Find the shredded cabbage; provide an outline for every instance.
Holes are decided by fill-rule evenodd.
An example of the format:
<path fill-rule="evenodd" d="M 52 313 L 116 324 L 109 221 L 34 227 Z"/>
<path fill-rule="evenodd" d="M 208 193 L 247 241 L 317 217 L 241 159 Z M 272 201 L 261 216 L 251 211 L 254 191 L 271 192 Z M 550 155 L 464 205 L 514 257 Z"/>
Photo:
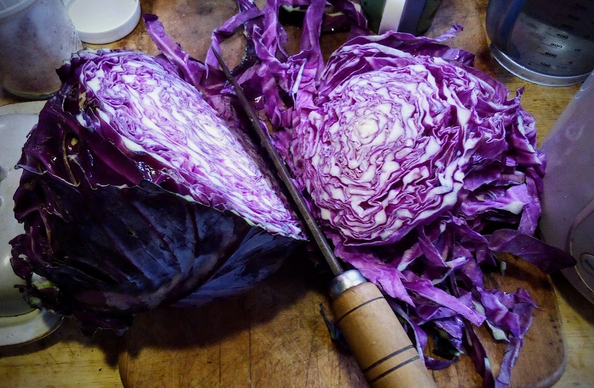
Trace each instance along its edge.
<path fill-rule="evenodd" d="M 234 71 L 237 78 L 276 131 L 271 134 L 328 238 L 332 240 L 337 256 L 382 288 L 396 312 L 407 322 L 422 357 L 427 343 L 428 333 L 441 333 L 436 342 L 449 343 L 439 351 L 441 357 L 425 356 L 425 364 L 432 369 L 445 368 L 466 351 L 472 358 L 486 386 L 506 386 L 535 306 L 525 290 L 510 294 L 485 288 L 483 274 L 505 266 L 495 254 L 511 252 L 548 273 L 576 263 L 573 258 L 533 237 L 540 214 L 540 198 L 545 167 L 544 155 L 537 150 L 534 118 L 520 106 L 521 89 L 509 100 L 506 86 L 473 67 L 473 54 L 442 44 L 462 30 L 458 24 L 437 39 L 394 32 L 371 36 L 356 2 L 312 0 L 269 0 L 261 11 L 250 0 L 237 0 L 240 12 L 213 33 L 213 48 L 218 49 L 229 33 L 242 28 L 247 39 L 245 61 Z M 495 337 L 509 342 L 498 378 L 493 377 L 488 358 L 472 327 L 487 323 Z M 303 13 L 300 51 L 293 55 L 286 54 L 287 35 L 280 17 L 284 8 Z M 322 31 L 350 29 L 350 38 L 324 62 L 320 41 Z M 214 57 L 208 55 L 206 62 L 216 68 Z"/>

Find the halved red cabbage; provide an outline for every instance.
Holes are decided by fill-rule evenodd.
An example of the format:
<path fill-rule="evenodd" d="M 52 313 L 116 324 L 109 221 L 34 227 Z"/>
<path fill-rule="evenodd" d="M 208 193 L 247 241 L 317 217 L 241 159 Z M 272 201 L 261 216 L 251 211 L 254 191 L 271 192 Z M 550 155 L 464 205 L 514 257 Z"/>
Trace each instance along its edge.
<path fill-rule="evenodd" d="M 26 233 L 13 239 L 12 263 L 16 273 L 27 281 L 25 289 L 31 302 L 65 315 L 74 315 L 89 329 L 112 328 L 120 332 L 130 323 L 131 315 L 166 303 L 197 304 L 243 291 L 275 271 L 303 238 L 298 220 L 264 162 L 242 130 L 223 120 L 198 90 L 178 76 L 177 68 L 163 59 L 132 51 L 87 50 L 80 52 L 58 71 L 64 84 L 58 94 L 47 102 L 40 114 L 39 122 L 30 134 L 18 165 L 24 172 L 15 197 L 17 220 L 24 222 Z"/>

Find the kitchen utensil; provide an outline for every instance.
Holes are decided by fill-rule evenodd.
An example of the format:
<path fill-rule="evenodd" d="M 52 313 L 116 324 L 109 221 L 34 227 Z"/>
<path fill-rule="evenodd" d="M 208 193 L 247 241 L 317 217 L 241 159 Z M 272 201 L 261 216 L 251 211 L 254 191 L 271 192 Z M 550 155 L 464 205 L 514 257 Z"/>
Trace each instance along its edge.
<path fill-rule="evenodd" d="M 417 35 L 424 33 L 430 26 L 441 1 L 442 0 L 363 0 L 360 3 L 362 8 L 368 19 L 370 29 L 381 34 L 389 30 L 411 33 Z"/>
<path fill-rule="evenodd" d="M 427 388 L 436 387 L 418 353 L 400 324 L 389 305 L 377 287 L 368 281 L 356 270 L 343 271 L 329 244 L 321 231 L 303 198 L 293 182 L 289 170 L 273 145 L 261 124 L 258 116 L 217 51 L 212 50 L 247 114 L 257 135 L 271 160 L 303 220 L 335 276 L 331 283 L 330 292 L 333 299 L 333 308 L 337 325 L 345 337 L 350 348 L 371 387 L 409 388 L 414 387 Z"/>
<path fill-rule="evenodd" d="M 541 149 L 545 154 L 547 162 L 547 170 L 544 180 L 543 213 L 539 227 L 545 240 L 550 244 L 558 247 L 572 254 L 577 259 L 577 265 L 562 271 L 574 286 L 589 300 L 594 304 L 594 154 L 592 150 L 594 143 L 594 117 L 591 113 L 594 109 L 594 71 L 584 83 L 559 118 L 544 141 Z"/>
<path fill-rule="evenodd" d="M 524 79 L 538 84 L 559 86 L 575 84 L 584 81 L 594 68 L 594 5 L 593 1 L 573 0 L 564 1 L 554 0 L 490 0 L 487 8 L 486 21 L 487 33 L 491 41 L 490 49 L 492 54 L 499 63 L 510 72 Z"/>

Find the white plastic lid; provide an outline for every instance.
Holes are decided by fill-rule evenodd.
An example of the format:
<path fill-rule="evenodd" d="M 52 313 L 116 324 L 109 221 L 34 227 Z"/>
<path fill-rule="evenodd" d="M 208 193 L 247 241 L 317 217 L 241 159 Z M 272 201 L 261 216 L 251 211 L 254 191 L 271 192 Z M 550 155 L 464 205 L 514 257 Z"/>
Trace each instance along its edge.
<path fill-rule="evenodd" d="M 136 26 L 140 20 L 141 10 L 139 0 L 65 0 L 64 3 L 81 40 L 84 42 L 94 44 L 102 44 L 114 42 L 128 35 Z"/>
<path fill-rule="evenodd" d="M 37 0 L 0 0 L 0 19 L 10 16 L 27 7 Z"/>

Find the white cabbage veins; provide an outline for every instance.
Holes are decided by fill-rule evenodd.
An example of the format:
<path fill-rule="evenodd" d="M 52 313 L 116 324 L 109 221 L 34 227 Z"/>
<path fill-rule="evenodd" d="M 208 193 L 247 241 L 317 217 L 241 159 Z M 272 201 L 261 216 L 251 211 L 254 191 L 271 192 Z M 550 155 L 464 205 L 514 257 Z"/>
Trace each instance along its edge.
<path fill-rule="evenodd" d="M 298 220 L 278 193 L 279 189 L 267 171 L 262 169 L 263 162 L 254 147 L 242 132 L 230 129 L 194 87 L 172 74 L 148 55 L 140 53 L 104 53 L 95 60 L 86 62 L 79 78 L 80 84 L 92 91 L 101 107 L 99 116 L 117 131 L 125 147 L 134 153 L 146 153 L 158 160 L 166 168 L 155 173 L 169 178 L 189 189 L 189 195 L 198 202 L 222 210 L 230 210 L 253 224 L 258 225 L 270 232 L 291 236 L 301 236 Z"/>
<path fill-rule="evenodd" d="M 292 154 L 297 156 L 298 174 L 319 210 L 320 216 L 345 238 L 345 245 L 354 242 L 367 245 L 398 241 L 418 225 L 425 225 L 457 204 L 463 184 L 466 168 L 474 152 L 478 138 L 468 131 L 471 109 L 463 105 L 446 82 L 436 80 L 432 73 L 421 63 L 402 67 L 386 68 L 357 75 L 347 79 L 330 92 L 320 110 L 312 112 L 305 123 L 297 128 Z"/>

